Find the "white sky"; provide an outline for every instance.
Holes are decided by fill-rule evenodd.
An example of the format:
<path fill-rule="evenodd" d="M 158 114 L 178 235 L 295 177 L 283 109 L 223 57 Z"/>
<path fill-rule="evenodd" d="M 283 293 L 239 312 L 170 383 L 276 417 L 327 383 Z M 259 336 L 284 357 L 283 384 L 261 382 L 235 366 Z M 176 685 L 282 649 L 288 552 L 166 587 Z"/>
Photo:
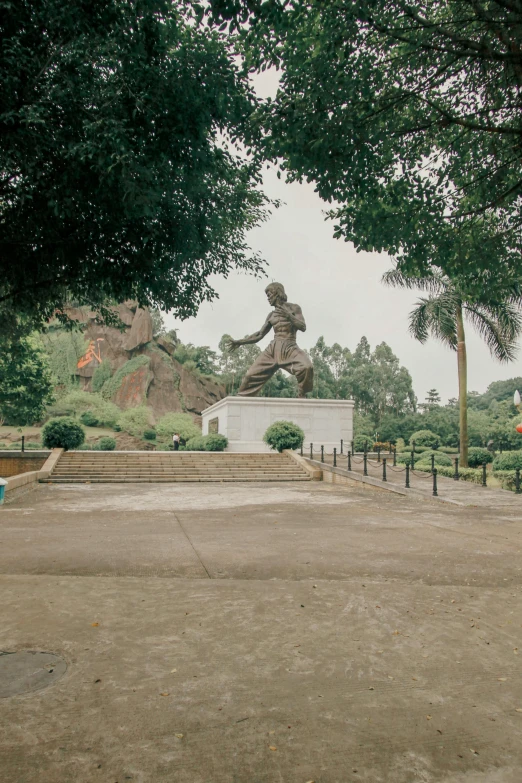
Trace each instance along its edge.
<path fill-rule="evenodd" d="M 422 402 L 428 389 L 437 388 L 444 402 L 458 395 L 456 354 L 432 339 L 422 346 L 408 334 L 408 315 L 420 294 L 385 287 L 380 281 L 382 274 L 393 265 L 386 254 L 357 253 L 352 244 L 333 238 L 333 222 L 325 220 L 324 211 L 327 207 L 308 184 L 289 184 L 277 179 L 274 168 L 266 171 L 264 186 L 267 195 L 285 202 L 266 223 L 249 233 L 250 246 L 268 260 L 266 280 L 259 280 L 247 275 L 233 274 L 226 280 L 217 277 L 211 282 L 220 298 L 212 304 L 203 304 L 197 317 L 181 322 L 165 315 L 166 328 L 175 328 L 181 341 L 216 348 L 224 332 L 239 338 L 260 328 L 270 310 L 263 290 L 273 279 L 284 284 L 290 302 L 300 304 L 307 323 L 307 332 L 299 334 L 298 341 L 303 348 L 311 348 L 322 334 L 328 345 L 337 342 L 353 351 L 364 334 L 373 348 L 380 342 L 387 342 L 412 375 L 414 390 Z M 468 328 L 468 389 L 483 392 L 492 381 L 522 375 L 522 364 L 520 352 L 515 362 L 505 365 L 495 361 L 482 341 Z M 273 74 L 255 78 L 259 94 L 273 93 L 275 81 Z M 259 345 L 264 348 L 271 339 L 270 334 Z"/>

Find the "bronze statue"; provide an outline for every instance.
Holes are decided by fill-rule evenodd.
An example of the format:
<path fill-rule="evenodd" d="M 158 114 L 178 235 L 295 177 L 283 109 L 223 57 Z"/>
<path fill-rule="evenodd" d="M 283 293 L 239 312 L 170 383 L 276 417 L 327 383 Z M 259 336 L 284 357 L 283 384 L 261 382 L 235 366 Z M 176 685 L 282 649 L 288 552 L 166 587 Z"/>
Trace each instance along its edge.
<path fill-rule="evenodd" d="M 292 374 L 297 378 L 299 391 L 298 396 L 302 399 L 313 387 L 313 367 L 309 356 L 296 345 L 296 331 L 306 331 L 306 325 L 301 309 L 297 304 L 288 303 L 283 285 L 279 283 L 271 283 L 265 290 L 270 305 L 274 307 L 260 330 L 251 335 L 239 340 L 229 340 L 228 349 L 233 351 L 242 345 L 258 343 L 273 327 L 275 338 L 257 358 L 247 372 L 238 393 L 239 396 L 253 396 L 259 393 L 264 384 L 281 368 Z"/>

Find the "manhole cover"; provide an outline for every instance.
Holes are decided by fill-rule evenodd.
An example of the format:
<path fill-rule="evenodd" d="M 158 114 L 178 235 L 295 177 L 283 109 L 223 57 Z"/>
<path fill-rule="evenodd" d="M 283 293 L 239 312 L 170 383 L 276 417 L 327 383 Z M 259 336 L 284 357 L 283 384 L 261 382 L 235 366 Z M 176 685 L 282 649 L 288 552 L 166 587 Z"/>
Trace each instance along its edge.
<path fill-rule="evenodd" d="M 55 683 L 66 671 L 67 665 L 64 659 L 59 655 L 52 653 L 36 651 L 4 652 L 0 651 L 0 697 L 6 697 L 39 690 Z"/>

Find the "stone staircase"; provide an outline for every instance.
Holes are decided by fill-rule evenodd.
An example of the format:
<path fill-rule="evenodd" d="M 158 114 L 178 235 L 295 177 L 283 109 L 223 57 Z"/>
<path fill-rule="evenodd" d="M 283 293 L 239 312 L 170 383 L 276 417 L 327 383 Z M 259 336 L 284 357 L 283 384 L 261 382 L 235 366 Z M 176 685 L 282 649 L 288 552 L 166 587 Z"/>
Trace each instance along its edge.
<path fill-rule="evenodd" d="M 52 474 L 44 483 L 76 483 L 80 482 L 103 483 L 209 482 L 278 481 L 310 481 L 310 475 L 291 455 L 268 453 L 255 454 L 251 453 L 205 452 L 107 452 L 69 451 L 61 456 Z"/>

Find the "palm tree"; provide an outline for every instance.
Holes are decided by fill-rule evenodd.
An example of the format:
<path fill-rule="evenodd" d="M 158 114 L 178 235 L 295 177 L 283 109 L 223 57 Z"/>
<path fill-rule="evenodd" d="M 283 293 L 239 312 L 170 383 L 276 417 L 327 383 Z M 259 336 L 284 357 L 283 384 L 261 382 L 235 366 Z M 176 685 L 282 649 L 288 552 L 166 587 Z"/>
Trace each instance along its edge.
<path fill-rule="evenodd" d="M 413 337 L 424 344 L 431 335 L 457 352 L 459 391 L 460 465 L 466 468 L 468 464 L 467 406 L 467 361 L 464 323 L 465 319 L 470 323 L 485 341 L 492 355 L 501 362 L 512 361 L 515 357 L 518 337 L 522 331 L 522 317 L 520 311 L 522 300 L 519 289 L 515 286 L 505 291 L 503 298 L 495 301 L 478 301 L 467 294 L 464 286 L 458 278 L 451 279 L 437 271 L 422 277 L 407 276 L 394 268 L 383 275 L 383 282 L 390 286 L 411 289 L 417 288 L 428 293 L 427 297 L 419 299 L 414 310 L 409 314 L 409 330 Z"/>

